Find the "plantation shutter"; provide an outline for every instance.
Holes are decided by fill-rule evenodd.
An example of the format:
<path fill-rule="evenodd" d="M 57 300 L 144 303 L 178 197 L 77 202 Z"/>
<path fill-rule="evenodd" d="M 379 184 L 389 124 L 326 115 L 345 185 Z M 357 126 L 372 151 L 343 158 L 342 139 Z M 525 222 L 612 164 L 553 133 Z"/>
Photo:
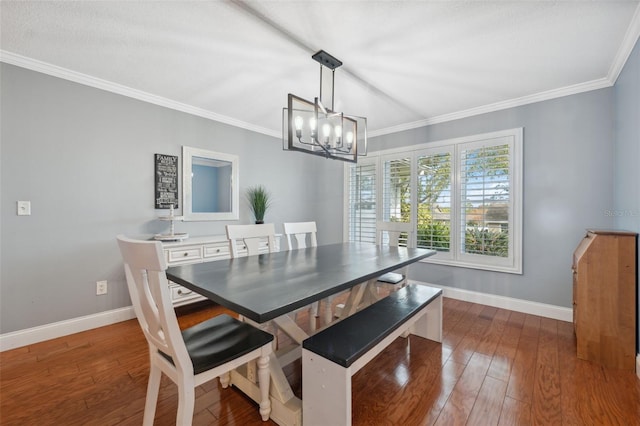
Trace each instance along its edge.
<path fill-rule="evenodd" d="M 417 247 L 431 249 L 441 252 L 449 253 L 451 246 L 452 226 L 452 148 L 446 148 L 439 152 L 425 153 L 417 157 L 417 196 L 418 200 L 417 223 Z"/>
<path fill-rule="evenodd" d="M 349 170 L 348 197 L 349 201 L 348 216 L 349 241 L 375 243 L 376 221 L 376 162 L 370 162 L 362 161 L 355 165 L 351 166 Z"/>
<path fill-rule="evenodd" d="M 401 236 L 401 244 L 434 250 L 436 254 L 427 258 L 424 262 L 511 273 L 522 274 L 522 229 L 523 187 L 522 176 L 523 132 L 521 128 L 507 130 L 387 150 L 373 154 L 357 165 L 344 164 L 345 178 L 344 197 L 345 201 L 344 234 L 351 241 L 376 242 L 376 221 L 410 223 L 413 232 Z M 381 243 L 387 243 L 384 234 Z"/>
<path fill-rule="evenodd" d="M 388 159 L 383 162 L 383 179 L 382 220 L 393 222 L 411 222 L 411 162 L 410 158 L 401 158 L 399 159 Z"/>
<path fill-rule="evenodd" d="M 511 189 L 510 166 L 510 148 L 508 144 L 488 145 L 469 144 L 469 146 L 462 146 L 460 152 L 460 227 L 462 231 L 460 237 L 460 253 L 479 255 L 503 257 L 509 257 Z"/>

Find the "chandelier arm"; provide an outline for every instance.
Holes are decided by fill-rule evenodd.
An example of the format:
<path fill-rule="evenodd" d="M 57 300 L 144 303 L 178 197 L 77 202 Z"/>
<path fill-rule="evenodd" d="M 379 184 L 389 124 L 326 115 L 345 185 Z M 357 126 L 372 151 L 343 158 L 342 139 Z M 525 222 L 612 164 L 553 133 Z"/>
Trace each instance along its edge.
<path fill-rule="evenodd" d="M 332 154 L 331 153 L 330 149 L 325 146 L 324 145 L 319 143 L 317 140 L 313 139 L 312 138 L 313 142 L 306 142 L 304 141 L 300 138 L 298 138 L 299 143 L 307 145 L 316 146 L 317 146 L 323 149 L 327 156 L 329 156 Z"/>

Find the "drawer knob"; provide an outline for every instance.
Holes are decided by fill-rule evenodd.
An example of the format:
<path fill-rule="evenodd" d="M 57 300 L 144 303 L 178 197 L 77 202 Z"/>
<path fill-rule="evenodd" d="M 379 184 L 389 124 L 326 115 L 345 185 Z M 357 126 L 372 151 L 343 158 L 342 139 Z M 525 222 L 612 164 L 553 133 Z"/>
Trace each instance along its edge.
<path fill-rule="evenodd" d="M 192 291 L 190 290 L 184 291 L 181 289 L 180 289 L 177 291 L 178 295 L 190 294 Z"/>
<path fill-rule="evenodd" d="M 188 255 L 188 252 L 186 252 L 182 255 L 185 257 L 189 256 Z"/>
<path fill-rule="evenodd" d="M 220 251 L 220 249 L 217 249 L 218 254 Z"/>

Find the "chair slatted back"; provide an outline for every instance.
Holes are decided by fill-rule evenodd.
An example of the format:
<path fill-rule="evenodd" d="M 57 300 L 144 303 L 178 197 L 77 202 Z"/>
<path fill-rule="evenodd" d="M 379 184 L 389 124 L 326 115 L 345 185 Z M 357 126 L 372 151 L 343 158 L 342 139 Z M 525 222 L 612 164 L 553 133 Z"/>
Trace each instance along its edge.
<path fill-rule="evenodd" d="M 126 279 L 134 310 L 151 350 L 159 350 L 167 355 L 171 356 L 177 369 L 194 369 L 184 343 L 172 303 L 166 272 L 167 266 L 162 250 L 162 244 L 158 241 L 144 241 L 129 239 L 120 234 L 117 239 L 124 263 Z"/>
<path fill-rule="evenodd" d="M 287 241 L 289 251 L 290 250 L 294 249 L 293 242 L 294 240 L 296 243 L 296 248 L 299 249 L 306 248 L 307 235 L 309 235 L 309 247 L 317 247 L 317 229 L 316 222 L 312 221 L 310 222 L 304 222 L 284 223 L 283 226 Z"/>
<path fill-rule="evenodd" d="M 413 247 L 412 237 L 413 231 L 410 223 L 398 222 L 391 222 L 377 221 L 376 226 L 376 244 L 381 245 L 385 240 L 385 233 L 387 236 L 387 242 L 389 246 L 396 247 L 400 244 L 402 234 L 406 234 L 407 242 L 407 247 Z"/>
<path fill-rule="evenodd" d="M 226 232 L 230 247 L 231 257 L 235 258 L 240 256 L 237 242 L 241 241 L 247 249 L 247 256 L 259 254 L 260 247 L 260 243 L 266 240 L 269 253 L 276 251 L 275 238 L 275 228 L 273 224 L 257 224 L 253 225 L 226 225 Z"/>

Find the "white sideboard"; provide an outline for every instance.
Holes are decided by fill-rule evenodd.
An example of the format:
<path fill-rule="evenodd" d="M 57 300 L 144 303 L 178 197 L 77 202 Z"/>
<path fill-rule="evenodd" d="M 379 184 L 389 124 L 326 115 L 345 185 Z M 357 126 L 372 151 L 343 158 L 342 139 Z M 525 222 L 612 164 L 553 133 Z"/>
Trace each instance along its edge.
<path fill-rule="evenodd" d="M 191 237 L 181 241 L 162 242 L 165 257 L 168 267 L 189 264 L 206 262 L 230 258 L 230 251 L 229 242 L 225 235 L 212 235 L 206 236 Z M 197 302 L 205 299 L 204 297 L 170 281 L 170 287 L 172 300 L 175 307 Z M 266 239 L 262 244 L 261 251 L 268 252 L 268 243 Z M 280 243 L 280 235 L 276 235 L 276 251 L 279 251 Z M 239 247 L 239 254 L 246 253 L 246 247 Z"/>

